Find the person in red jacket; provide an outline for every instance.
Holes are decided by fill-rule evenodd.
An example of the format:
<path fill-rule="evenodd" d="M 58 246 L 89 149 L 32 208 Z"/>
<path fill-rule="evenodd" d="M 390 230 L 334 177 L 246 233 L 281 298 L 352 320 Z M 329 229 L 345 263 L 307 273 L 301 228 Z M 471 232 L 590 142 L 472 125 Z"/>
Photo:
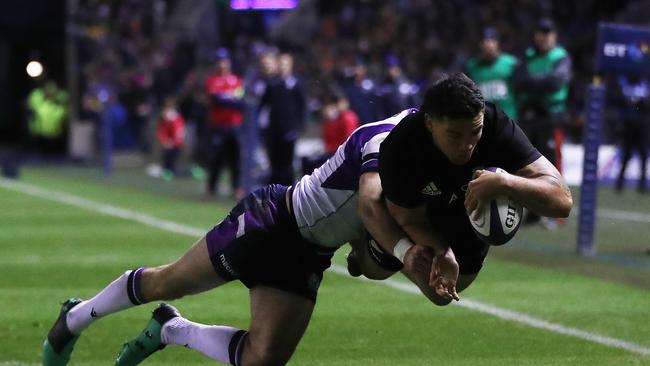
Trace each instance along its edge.
<path fill-rule="evenodd" d="M 207 190 L 209 197 L 214 195 L 217 180 L 224 165 L 229 167 L 231 174 L 231 186 L 236 198 L 241 198 L 244 192 L 240 185 L 240 153 L 239 130 L 243 122 L 244 98 L 244 87 L 241 78 L 233 73 L 229 53 L 225 48 L 220 48 L 215 52 L 216 64 L 216 71 L 207 77 L 205 89 L 209 100 L 208 122 L 209 144 L 211 152 Z"/>
<path fill-rule="evenodd" d="M 179 155 L 184 144 L 185 138 L 185 121 L 181 114 L 177 111 L 176 103 L 173 98 L 168 98 L 165 102 L 163 109 L 161 111 L 157 126 L 157 138 L 163 150 L 162 159 L 162 164 L 165 176 L 171 177 L 176 174 L 176 162 Z"/>
<path fill-rule="evenodd" d="M 339 146 L 343 144 L 354 130 L 360 126 L 359 120 L 355 112 L 350 109 L 348 100 L 343 95 L 336 92 L 331 92 L 323 99 L 323 105 L 321 109 L 322 133 L 322 138 L 324 146 L 324 153 L 314 157 L 303 157 L 302 162 L 303 174 L 309 174 L 316 168 L 320 166 L 332 156 L 335 154 Z"/>
<path fill-rule="evenodd" d="M 339 146 L 343 144 L 351 133 L 359 126 L 359 120 L 355 112 L 350 109 L 348 100 L 341 95 L 335 95 L 329 103 L 324 106 L 323 111 L 323 128 L 322 135 L 326 153 L 330 156 L 334 154 Z"/>

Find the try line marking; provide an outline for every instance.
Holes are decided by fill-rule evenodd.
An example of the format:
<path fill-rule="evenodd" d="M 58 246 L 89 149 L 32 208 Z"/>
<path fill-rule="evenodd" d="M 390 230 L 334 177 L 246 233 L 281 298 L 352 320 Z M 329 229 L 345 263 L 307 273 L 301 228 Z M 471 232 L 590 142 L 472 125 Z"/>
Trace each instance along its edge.
<path fill-rule="evenodd" d="M 148 226 L 175 233 L 196 237 L 200 237 L 206 233 L 205 229 L 190 226 L 162 219 L 146 214 L 87 199 L 66 193 L 46 189 L 33 185 L 0 178 L 0 187 L 32 196 L 81 208 L 111 216 L 133 221 Z M 578 338 L 595 343 L 625 350 L 646 356 L 650 356 L 650 347 L 645 346 L 595 333 L 546 321 L 526 314 L 497 307 L 469 299 L 463 297 L 456 305 L 503 319 L 518 322 L 532 327 Z M 361 278 L 360 279 L 376 284 L 380 284 L 401 291 L 414 294 L 420 294 L 419 289 L 414 284 L 389 279 L 382 281 L 372 281 Z M 348 275 L 346 269 L 333 263 L 329 270 L 340 275 Z"/>

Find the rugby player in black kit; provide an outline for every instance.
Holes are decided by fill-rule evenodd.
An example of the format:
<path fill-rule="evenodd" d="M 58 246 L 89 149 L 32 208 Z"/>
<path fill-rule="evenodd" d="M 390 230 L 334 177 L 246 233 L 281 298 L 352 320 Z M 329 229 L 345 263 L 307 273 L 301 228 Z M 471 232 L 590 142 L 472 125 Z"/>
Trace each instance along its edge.
<path fill-rule="evenodd" d="M 381 144 L 379 158 L 379 173 L 384 196 L 390 213 L 408 236 L 392 242 L 386 240 L 382 233 L 383 228 L 370 220 L 363 220 L 367 229 L 383 249 L 402 259 L 411 257 L 408 252 L 419 246 L 430 248 L 433 258 L 431 270 L 420 278 L 412 278 L 428 298 L 438 305 L 446 305 L 475 280 L 490 247 L 475 236 L 468 219 L 468 214 L 480 211 L 484 204 L 499 195 L 507 195 L 528 209 L 543 216 L 554 217 L 568 217 L 572 206 L 572 197 L 567 185 L 558 170 L 535 149 L 516 123 L 492 103 L 486 103 L 475 83 L 461 72 L 439 80 L 426 91 L 420 111 L 406 115 Z M 492 173 L 481 168 L 499 167 L 509 172 L 505 174 Z"/>

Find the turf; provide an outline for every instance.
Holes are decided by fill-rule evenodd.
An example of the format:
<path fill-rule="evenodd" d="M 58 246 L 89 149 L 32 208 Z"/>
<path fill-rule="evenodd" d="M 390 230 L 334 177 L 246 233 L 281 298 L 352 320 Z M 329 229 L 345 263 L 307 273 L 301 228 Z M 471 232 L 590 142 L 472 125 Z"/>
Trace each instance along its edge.
<path fill-rule="evenodd" d="M 379 282 L 371 283 L 328 272 L 323 283 L 312 322 L 291 363 L 297 365 L 650 365 L 650 357 L 505 320 L 457 306 L 435 307 L 423 297 L 392 289 Z M 90 297 L 125 270 L 142 265 L 153 265 L 173 260 L 197 238 L 169 232 L 6 189 L 0 187 L 0 310 L 0 365 L 39 364 L 41 343 L 57 314 L 60 302 L 70 296 Z M 523 229 L 512 243 L 493 251 L 478 279 L 461 297 L 523 313 L 552 322 L 650 347 L 650 288 L 648 277 L 649 260 L 641 254 L 648 232 L 645 224 L 612 220 L 599 221 L 598 234 L 599 256 L 584 258 L 573 255 L 576 219 L 572 218 L 566 227 L 551 233 L 538 229 Z M 44 188 L 68 193 L 198 228 L 208 229 L 223 217 L 231 202 L 207 202 L 191 189 L 176 195 L 180 188 L 146 188 L 160 183 L 153 181 L 136 185 L 39 169 L 24 173 L 22 181 Z M 83 334 L 75 349 L 72 365 L 104 365 L 113 361 L 122 343 L 139 332 L 148 319 L 153 303 L 114 315 L 96 323 Z M 237 282 L 211 292 L 174 302 L 188 318 L 202 322 L 246 327 L 249 320 L 247 290 Z M 206 357 L 181 347 L 169 347 L 150 359 L 146 364 L 189 365 L 210 363 Z M 605 190 L 600 206 L 621 210 L 644 210 L 631 193 L 621 198 Z M 340 251 L 334 261 L 342 265 L 344 252 Z"/>

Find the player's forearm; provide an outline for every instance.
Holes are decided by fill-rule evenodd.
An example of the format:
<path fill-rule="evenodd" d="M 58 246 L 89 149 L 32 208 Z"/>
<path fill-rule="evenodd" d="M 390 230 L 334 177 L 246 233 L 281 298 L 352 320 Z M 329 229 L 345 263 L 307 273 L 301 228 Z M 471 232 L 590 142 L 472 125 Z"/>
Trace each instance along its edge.
<path fill-rule="evenodd" d="M 414 243 L 426 246 L 433 248 L 435 256 L 444 254 L 448 248 L 440 236 L 433 230 L 428 222 L 420 222 L 418 223 L 405 223 L 401 226 Z"/>
<path fill-rule="evenodd" d="M 428 221 L 424 207 L 417 209 L 406 209 L 387 201 L 388 211 L 402 229 L 414 243 L 426 246 L 433 248 L 435 255 L 440 255 L 446 252 L 448 246 L 434 230 Z"/>
<path fill-rule="evenodd" d="M 504 193 L 530 210 L 540 215 L 550 217 L 568 217 L 573 203 L 571 193 L 563 178 L 545 174 L 536 177 L 526 178 L 515 175 L 510 175 L 505 185 L 505 191 Z"/>
<path fill-rule="evenodd" d="M 363 223 L 366 229 L 380 246 L 389 253 L 393 253 L 394 248 L 397 242 L 407 235 L 399 226 L 389 213 L 381 197 L 370 199 L 363 199 L 359 201 L 358 212 Z"/>

